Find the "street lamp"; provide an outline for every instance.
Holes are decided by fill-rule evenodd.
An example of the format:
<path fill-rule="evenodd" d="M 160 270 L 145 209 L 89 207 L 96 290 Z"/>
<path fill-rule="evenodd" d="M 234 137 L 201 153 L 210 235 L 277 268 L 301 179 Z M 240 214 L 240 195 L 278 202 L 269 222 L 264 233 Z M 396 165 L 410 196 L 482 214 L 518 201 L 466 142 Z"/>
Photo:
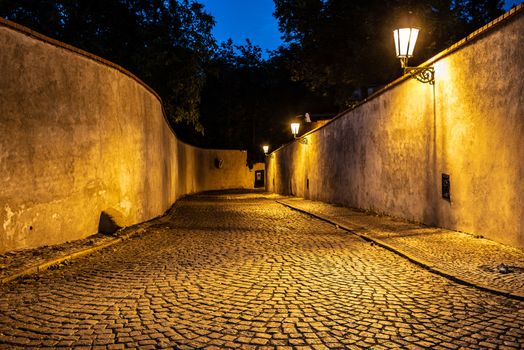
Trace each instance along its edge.
<path fill-rule="evenodd" d="M 299 131 L 300 125 L 299 123 L 291 123 L 291 127 L 292 133 L 294 136 L 294 138 L 296 138 Z"/>
<path fill-rule="evenodd" d="M 265 156 L 271 159 L 273 158 L 273 153 L 269 154 L 268 155 L 269 149 L 269 145 L 263 145 L 262 148 L 264 152 Z"/>
<path fill-rule="evenodd" d="M 401 66 L 404 70 L 404 74 L 410 74 L 411 77 L 421 82 L 433 85 L 435 81 L 434 78 L 434 67 L 408 67 L 408 59 L 413 56 L 413 52 L 417 41 L 419 30 L 418 28 L 409 27 L 407 28 L 401 28 L 393 30 L 396 54 L 400 60 Z"/>
<path fill-rule="evenodd" d="M 291 130 L 294 137 L 298 142 L 305 144 L 307 144 L 307 139 L 305 138 L 297 138 L 300 126 L 300 123 L 293 122 L 292 124 L 291 122 Z"/>

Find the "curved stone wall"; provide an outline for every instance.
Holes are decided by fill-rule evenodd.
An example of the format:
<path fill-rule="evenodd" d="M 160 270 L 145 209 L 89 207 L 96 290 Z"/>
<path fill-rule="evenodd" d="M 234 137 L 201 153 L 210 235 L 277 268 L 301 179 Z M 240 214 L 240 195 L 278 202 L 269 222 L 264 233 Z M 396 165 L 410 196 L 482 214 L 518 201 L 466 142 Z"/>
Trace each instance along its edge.
<path fill-rule="evenodd" d="M 428 224 L 482 235 L 507 244 L 524 247 L 524 49 L 524 4 L 519 6 L 429 61 L 435 68 L 436 85 L 423 84 L 415 80 L 402 78 L 377 93 L 355 109 L 346 112 L 328 124 L 307 135 L 308 145 L 293 142 L 275 151 L 273 158 L 268 158 L 267 170 L 268 190 L 366 209 Z M 451 175 L 451 200 L 442 199 L 442 174 Z"/>
<path fill-rule="evenodd" d="M 120 67 L 97 57 L 42 36 L 8 21 L 0 20 L 0 252 L 21 248 L 52 244 L 82 238 L 97 232 L 101 212 L 107 210 L 120 213 L 123 224 L 130 225 L 162 215 L 181 196 L 199 191 L 230 188 L 253 188 L 254 174 L 246 166 L 246 153 L 242 151 L 210 150 L 197 148 L 179 141 L 165 121 L 161 101 L 153 91 L 134 76 Z M 215 168 L 214 162 L 216 158 L 223 159 L 222 168 Z"/>

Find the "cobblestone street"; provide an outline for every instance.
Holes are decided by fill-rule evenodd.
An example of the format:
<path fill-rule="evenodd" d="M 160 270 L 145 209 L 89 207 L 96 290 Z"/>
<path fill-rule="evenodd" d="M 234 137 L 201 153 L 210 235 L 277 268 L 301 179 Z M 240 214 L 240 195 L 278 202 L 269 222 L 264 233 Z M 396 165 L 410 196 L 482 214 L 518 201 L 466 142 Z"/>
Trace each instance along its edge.
<path fill-rule="evenodd" d="M 324 222 L 292 210 L 270 199 L 249 195 L 200 195 L 178 201 L 173 210 L 142 234 L 65 266 L 35 277 L 22 279 L 0 287 L 0 348 L 43 348 L 66 347 L 111 349 L 140 348 L 218 349 L 227 348 L 257 349 L 432 348 L 438 349 L 475 348 L 524 348 L 524 302 L 490 294 L 458 284 L 429 272 L 390 252 Z"/>

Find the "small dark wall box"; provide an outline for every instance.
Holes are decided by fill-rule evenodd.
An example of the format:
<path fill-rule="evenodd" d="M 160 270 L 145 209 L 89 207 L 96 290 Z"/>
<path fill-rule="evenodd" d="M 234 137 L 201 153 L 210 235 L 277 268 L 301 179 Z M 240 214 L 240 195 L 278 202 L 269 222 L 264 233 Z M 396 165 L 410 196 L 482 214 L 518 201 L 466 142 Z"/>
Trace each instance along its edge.
<path fill-rule="evenodd" d="M 442 174 L 442 198 L 446 199 L 446 200 L 450 201 L 451 198 L 450 193 L 450 175 L 446 174 Z"/>

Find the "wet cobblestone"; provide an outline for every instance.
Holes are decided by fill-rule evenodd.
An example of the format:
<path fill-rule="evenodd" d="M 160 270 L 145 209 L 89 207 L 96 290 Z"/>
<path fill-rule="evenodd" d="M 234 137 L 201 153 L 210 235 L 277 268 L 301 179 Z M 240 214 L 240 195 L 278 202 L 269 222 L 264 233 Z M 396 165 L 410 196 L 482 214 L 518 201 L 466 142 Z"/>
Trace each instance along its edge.
<path fill-rule="evenodd" d="M 286 208 L 270 200 L 238 196 L 199 196 L 180 201 L 168 217 L 149 227 L 146 233 L 76 261 L 72 265 L 0 287 L 0 348 L 44 348 L 69 347 L 105 349 L 151 348 L 208 349 L 236 348 L 253 349 L 434 348 L 524 348 L 524 303 L 493 295 L 459 285 L 434 275 L 379 247 L 370 244 L 333 226 Z"/>
<path fill-rule="evenodd" d="M 473 283 L 515 293 L 524 296 L 524 249 L 507 246 L 484 238 L 464 233 L 438 228 L 425 226 L 385 216 L 379 216 L 364 212 L 320 202 L 288 197 L 279 201 L 303 210 L 320 215 L 348 228 L 355 232 L 378 239 L 431 265 L 445 271 L 449 274 Z M 507 273 L 501 273 L 501 266 L 507 266 Z"/>

